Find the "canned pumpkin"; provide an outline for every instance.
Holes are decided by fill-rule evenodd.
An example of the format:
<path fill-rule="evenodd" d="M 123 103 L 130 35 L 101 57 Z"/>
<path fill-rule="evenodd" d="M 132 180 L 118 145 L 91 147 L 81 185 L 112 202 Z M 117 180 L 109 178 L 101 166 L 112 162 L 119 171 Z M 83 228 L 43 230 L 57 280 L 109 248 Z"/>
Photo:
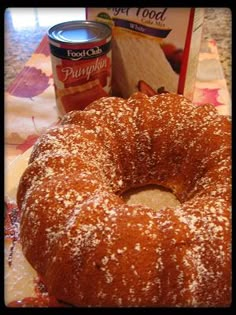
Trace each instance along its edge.
<path fill-rule="evenodd" d="M 72 110 L 82 110 L 91 102 L 101 97 L 111 95 L 111 30 L 109 26 L 100 22 L 84 21 L 70 21 L 55 25 L 49 29 L 48 34 L 50 48 L 56 99 L 59 114 L 62 115 Z"/>

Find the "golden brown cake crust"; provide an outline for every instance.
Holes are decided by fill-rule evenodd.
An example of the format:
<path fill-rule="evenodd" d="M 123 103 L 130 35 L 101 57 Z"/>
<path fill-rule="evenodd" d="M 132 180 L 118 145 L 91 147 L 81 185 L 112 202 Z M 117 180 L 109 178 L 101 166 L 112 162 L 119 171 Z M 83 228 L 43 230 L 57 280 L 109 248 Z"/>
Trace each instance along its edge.
<path fill-rule="evenodd" d="M 21 178 L 17 196 L 18 207 L 23 211 L 21 223 L 21 239 L 24 255 L 45 281 L 50 294 L 63 301 L 78 306 L 228 306 L 231 302 L 231 123 L 230 118 L 218 115 L 216 109 L 210 105 L 196 106 L 179 94 L 161 94 L 150 97 L 138 92 L 126 100 L 116 97 L 104 97 L 92 103 L 83 111 L 73 111 L 64 116 L 60 125 L 49 129 L 34 146 L 28 166 Z M 120 195 L 129 188 L 148 184 L 158 184 L 173 191 L 181 203 L 178 207 L 155 211 L 147 207 L 126 205 Z"/>

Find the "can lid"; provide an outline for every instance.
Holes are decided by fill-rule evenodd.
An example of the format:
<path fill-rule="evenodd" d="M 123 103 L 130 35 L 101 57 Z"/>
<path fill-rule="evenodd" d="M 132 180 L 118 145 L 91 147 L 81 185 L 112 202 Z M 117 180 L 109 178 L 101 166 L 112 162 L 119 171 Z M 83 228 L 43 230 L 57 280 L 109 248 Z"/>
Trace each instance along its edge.
<path fill-rule="evenodd" d="M 48 30 L 48 37 L 54 41 L 61 42 L 69 44 L 95 42 L 99 41 L 110 36 L 111 34 L 111 28 L 106 24 L 94 21 L 68 21 L 55 25 Z"/>

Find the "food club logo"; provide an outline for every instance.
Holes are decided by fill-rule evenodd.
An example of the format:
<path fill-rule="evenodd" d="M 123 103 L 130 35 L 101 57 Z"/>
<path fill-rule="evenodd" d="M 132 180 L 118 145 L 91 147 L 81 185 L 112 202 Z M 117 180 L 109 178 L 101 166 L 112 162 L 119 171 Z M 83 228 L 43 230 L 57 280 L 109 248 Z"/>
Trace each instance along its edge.
<path fill-rule="evenodd" d="M 99 47 L 94 47 L 90 49 L 76 50 L 68 49 L 67 51 L 67 55 L 69 59 L 74 60 L 86 59 L 88 58 L 97 57 L 103 54 L 103 52 L 101 48 Z"/>

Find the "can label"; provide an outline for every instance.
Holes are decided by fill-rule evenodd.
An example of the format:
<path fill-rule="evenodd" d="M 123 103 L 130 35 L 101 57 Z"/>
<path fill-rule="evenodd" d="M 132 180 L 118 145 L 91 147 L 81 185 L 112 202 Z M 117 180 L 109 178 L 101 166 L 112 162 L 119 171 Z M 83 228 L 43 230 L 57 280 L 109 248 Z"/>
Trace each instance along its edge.
<path fill-rule="evenodd" d="M 111 36 L 104 39 L 94 41 L 96 42 L 74 43 L 70 44 L 51 40 L 49 37 L 49 42 L 51 53 L 51 57 L 54 80 L 56 98 L 59 114 L 63 115 L 67 112 L 74 110 L 82 110 L 93 101 L 102 97 L 111 95 Z"/>

